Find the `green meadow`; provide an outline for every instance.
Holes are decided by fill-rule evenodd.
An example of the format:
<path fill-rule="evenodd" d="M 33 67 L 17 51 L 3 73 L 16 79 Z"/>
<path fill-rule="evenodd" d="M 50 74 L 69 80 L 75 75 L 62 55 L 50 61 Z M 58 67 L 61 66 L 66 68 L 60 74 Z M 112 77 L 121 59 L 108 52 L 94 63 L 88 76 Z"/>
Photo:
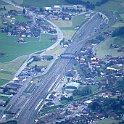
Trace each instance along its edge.
<path fill-rule="evenodd" d="M 52 22 L 56 24 L 58 26 L 59 26 L 62 31 L 64 35 L 64 38 L 67 39 L 71 39 L 75 33 L 77 31 L 76 26 L 80 26 L 82 24 L 86 21 L 85 16 L 81 15 L 77 16 L 76 16 L 71 19 L 73 20 L 52 20 Z"/>
<path fill-rule="evenodd" d="M 68 3 L 64 1 L 66 0 L 23 0 L 23 5 L 27 5 L 41 7 L 47 6 L 58 5 L 66 4 Z"/>
<path fill-rule="evenodd" d="M 6 55 L 1 55 L 0 58 L 0 62 L 4 62 L 11 61 L 16 58 L 20 56 L 27 55 L 28 55 L 35 52 L 40 51 L 47 48 L 53 44 L 54 43 L 50 41 L 51 35 L 48 34 L 47 36 L 47 34 L 41 35 L 41 39 L 39 41 L 39 38 L 25 38 L 25 42 L 23 43 L 18 43 L 17 40 L 18 40 L 17 37 L 11 36 L 7 36 L 6 34 L 0 33 L 0 44 L 3 44 L 1 45 L 0 46 L 0 52 L 5 54 Z"/>
<path fill-rule="evenodd" d="M 115 14 L 116 20 L 115 25 L 114 23 L 111 27 L 112 30 L 113 28 L 113 30 L 119 27 L 123 27 L 124 25 L 124 1 L 122 0 L 109 0 L 108 2 L 104 4 L 99 7 L 96 8 L 96 12 L 97 11 L 105 10 L 113 12 L 114 16 Z M 96 51 L 97 57 L 105 57 L 107 55 L 118 56 L 124 56 L 123 52 L 118 52 L 117 50 L 119 49 L 111 49 L 109 48 L 110 44 L 114 43 L 115 44 L 119 45 L 119 47 L 124 47 L 124 38 L 122 35 L 121 37 L 119 36 L 115 37 L 111 37 L 107 39 L 103 42 L 101 42 L 98 46 L 97 44 Z"/>

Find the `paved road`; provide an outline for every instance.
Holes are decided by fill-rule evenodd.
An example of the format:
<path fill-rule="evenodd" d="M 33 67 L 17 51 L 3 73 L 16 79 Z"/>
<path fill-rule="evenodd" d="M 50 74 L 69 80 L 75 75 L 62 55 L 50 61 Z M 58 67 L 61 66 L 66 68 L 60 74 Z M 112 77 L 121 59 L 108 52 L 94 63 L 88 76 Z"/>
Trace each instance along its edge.
<path fill-rule="evenodd" d="M 64 75 L 65 71 L 66 68 L 71 60 L 69 59 L 58 59 L 56 63 L 57 64 L 54 64 L 52 68 L 46 75 L 47 76 L 41 77 L 41 85 L 39 87 L 33 94 L 30 98 L 26 105 L 23 107 L 18 116 L 18 124 L 33 124 L 34 122 L 33 117 L 37 114 L 39 107 L 37 107 L 42 100 L 46 97 L 50 89 L 51 85 L 53 85 L 55 83 Z M 95 28 L 97 27 L 98 31 L 99 31 L 100 27 L 101 24 L 106 25 L 104 20 L 98 15 L 100 14 L 97 14 L 93 16 L 87 23 L 83 25 L 74 37 L 73 40 L 72 44 L 69 46 L 65 52 L 66 53 L 74 53 L 80 50 L 82 47 L 87 41 L 87 40 L 93 36 L 99 32 L 97 32 L 95 32 Z"/>
<path fill-rule="evenodd" d="M 57 34 L 57 42 L 50 47 L 45 50 L 48 51 L 55 48 L 60 42 L 62 39 L 63 41 L 64 36 L 62 31 L 61 31 L 59 27 L 49 20 L 45 20 L 52 25 L 52 26 L 56 28 Z"/>

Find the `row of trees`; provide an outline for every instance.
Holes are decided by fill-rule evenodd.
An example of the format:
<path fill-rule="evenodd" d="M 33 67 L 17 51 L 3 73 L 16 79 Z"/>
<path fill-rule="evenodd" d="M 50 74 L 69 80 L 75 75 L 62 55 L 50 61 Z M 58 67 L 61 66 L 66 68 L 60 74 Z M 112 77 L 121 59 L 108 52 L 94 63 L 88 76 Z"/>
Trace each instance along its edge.
<path fill-rule="evenodd" d="M 82 0 L 67 0 L 65 1 L 71 4 L 82 4 Z"/>
<path fill-rule="evenodd" d="M 79 97 L 84 96 L 86 96 L 92 94 L 92 91 L 91 86 L 84 86 L 86 87 L 81 87 L 73 91 L 73 95 L 72 97 L 65 98 L 63 95 L 61 98 L 62 102 L 63 100 L 67 100 L 68 102 L 73 100 L 73 97 L 74 96 L 81 96 Z"/>
<path fill-rule="evenodd" d="M 124 78 L 120 78 L 118 81 L 117 87 L 112 91 L 114 95 L 115 90 L 116 91 L 120 91 L 122 94 L 122 95 L 116 98 L 99 98 L 94 101 L 90 104 L 89 105 L 88 107 L 92 110 L 96 112 L 104 113 L 104 115 L 108 116 L 110 116 L 108 115 L 113 113 L 114 116 L 115 114 L 119 116 L 119 115 L 123 115 L 124 113 L 124 106 L 123 108 L 124 104 L 124 96 L 123 98 L 124 90 Z"/>
<path fill-rule="evenodd" d="M 123 35 L 124 37 L 124 27 L 120 27 L 116 29 L 115 29 L 113 33 L 112 34 L 113 37 L 120 36 L 122 36 Z"/>
<path fill-rule="evenodd" d="M 96 2 L 95 6 L 102 6 L 100 5 L 104 4 L 110 0 L 101 0 L 98 2 Z"/>
<path fill-rule="evenodd" d="M 78 89 L 73 92 L 73 95 L 75 96 L 79 95 L 77 96 L 84 96 L 89 95 L 93 92 L 92 91 L 90 86 L 86 86 L 82 88 L 80 88 Z"/>
<path fill-rule="evenodd" d="M 106 115 L 107 115 L 111 112 L 112 113 L 114 113 L 118 115 L 120 114 L 124 114 L 124 107 L 123 109 L 124 102 L 123 98 L 117 99 L 110 98 L 108 99 L 103 99 L 105 98 L 101 99 L 95 101 L 90 104 L 89 105 L 88 107 L 92 110 L 97 112 L 104 113 Z"/>
<path fill-rule="evenodd" d="M 89 0 L 85 1 L 81 0 L 64 0 L 67 2 L 71 4 L 82 4 L 86 6 L 86 8 L 90 9 L 94 9 L 96 5 L 97 6 L 102 6 L 100 5 L 104 4 L 110 0 L 100 0 L 94 4 L 94 3 Z"/>

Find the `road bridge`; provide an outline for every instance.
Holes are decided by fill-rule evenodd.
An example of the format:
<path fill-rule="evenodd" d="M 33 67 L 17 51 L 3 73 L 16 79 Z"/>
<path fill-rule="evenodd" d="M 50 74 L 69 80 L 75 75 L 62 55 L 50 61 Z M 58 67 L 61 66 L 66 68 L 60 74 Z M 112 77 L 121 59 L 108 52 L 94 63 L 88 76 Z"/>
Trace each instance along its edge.
<path fill-rule="evenodd" d="M 60 55 L 60 58 L 65 59 L 75 59 L 75 54 L 69 53 L 64 53 Z"/>

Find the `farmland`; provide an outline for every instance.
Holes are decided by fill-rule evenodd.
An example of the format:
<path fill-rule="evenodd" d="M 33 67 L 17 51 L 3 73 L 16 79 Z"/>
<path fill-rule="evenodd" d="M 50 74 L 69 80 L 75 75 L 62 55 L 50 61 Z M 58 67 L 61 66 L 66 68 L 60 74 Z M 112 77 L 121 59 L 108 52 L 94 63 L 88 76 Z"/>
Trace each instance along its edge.
<path fill-rule="evenodd" d="M 50 63 L 50 61 L 41 61 L 39 62 L 32 62 L 30 66 L 34 67 L 35 65 L 40 66 L 45 66 L 45 67 L 49 65 Z"/>
<path fill-rule="evenodd" d="M 6 35 L 1 33 L 0 36 L 0 44 L 3 44 L 0 47 L 1 52 L 5 54 L 6 55 L 1 56 L 0 58 L 0 62 L 4 62 L 11 61 L 16 58 L 20 56 L 27 55 L 28 55 L 34 52 L 43 50 L 44 49 L 45 49 L 53 44 L 54 43 L 50 41 L 51 35 L 42 35 L 40 40 L 39 42 L 39 38 L 27 38 L 25 39 L 25 43 L 19 43 L 17 42 L 17 38 L 13 36 L 9 37 L 10 36 L 6 36 Z"/>
<path fill-rule="evenodd" d="M 82 15 L 78 15 L 80 16 L 73 17 L 72 20 L 53 20 L 54 23 L 58 26 L 59 26 L 62 31 L 64 35 L 64 38 L 67 39 L 71 39 L 75 33 L 77 29 L 75 28 L 78 26 L 79 26 L 86 21 L 85 17 Z"/>
<path fill-rule="evenodd" d="M 57 5 L 68 4 L 68 3 L 64 1 L 66 0 L 41 0 L 43 1 L 39 0 L 14 0 L 16 3 L 30 6 L 42 7 L 47 6 L 51 6 L 57 4 Z"/>
<path fill-rule="evenodd" d="M 24 62 L 28 56 L 28 55 L 37 51 L 41 51 L 41 50 L 45 49 L 53 44 L 50 39 L 51 39 L 52 35 L 48 34 L 43 34 L 38 38 L 25 38 L 25 42 L 23 43 L 18 43 L 18 38 L 15 36 L 8 36 L 4 33 L 0 33 L 0 54 L 1 52 L 0 57 L 0 86 L 3 85 L 9 81 L 12 80 L 15 74 L 18 70 L 19 68 Z M 27 21 L 27 19 L 20 15 L 16 17 L 16 20 L 22 22 Z"/>
<path fill-rule="evenodd" d="M 96 123 L 97 124 L 118 124 L 118 121 L 117 120 L 109 119 L 106 119 L 102 120 Z"/>
<path fill-rule="evenodd" d="M 13 79 L 14 75 L 18 70 L 21 65 L 23 64 L 27 57 L 28 56 L 23 56 L 19 57 L 14 60 L 10 62 L 8 62 L 0 63 L 0 86 L 3 85 L 9 81 Z"/>
<path fill-rule="evenodd" d="M 27 22 L 28 19 L 23 16 L 19 15 L 16 16 L 16 21 L 21 22 Z"/>
<path fill-rule="evenodd" d="M 111 29 L 113 30 L 119 27 L 123 27 L 124 25 L 124 1 L 122 0 L 109 0 L 109 1 L 101 6 L 96 8 L 96 11 L 100 11 L 103 10 L 101 11 L 105 10 L 112 11 L 116 18 L 116 20 L 115 24 L 112 25 Z M 107 39 L 103 42 L 102 42 L 98 45 L 96 49 L 96 53 L 98 57 L 105 57 L 105 55 L 119 56 L 123 56 L 123 52 L 121 52 L 121 53 L 117 51 L 119 49 L 111 49 L 109 48 L 110 44 L 114 43 L 120 46 L 121 47 L 123 47 L 124 46 L 124 42 L 123 37 L 117 36 L 119 37 L 112 38 L 114 37 L 111 37 Z"/>
<path fill-rule="evenodd" d="M 118 52 L 117 50 L 119 49 L 114 49 L 110 48 L 110 44 L 116 44 L 120 46 L 118 47 L 124 47 L 124 42 L 123 37 L 116 37 L 114 38 L 110 38 L 106 40 L 105 41 L 100 43 L 96 48 L 96 53 L 97 57 L 101 58 L 102 56 L 102 58 L 106 56 L 104 55 L 111 55 L 115 57 L 119 56 L 123 56 L 123 52 Z"/>

